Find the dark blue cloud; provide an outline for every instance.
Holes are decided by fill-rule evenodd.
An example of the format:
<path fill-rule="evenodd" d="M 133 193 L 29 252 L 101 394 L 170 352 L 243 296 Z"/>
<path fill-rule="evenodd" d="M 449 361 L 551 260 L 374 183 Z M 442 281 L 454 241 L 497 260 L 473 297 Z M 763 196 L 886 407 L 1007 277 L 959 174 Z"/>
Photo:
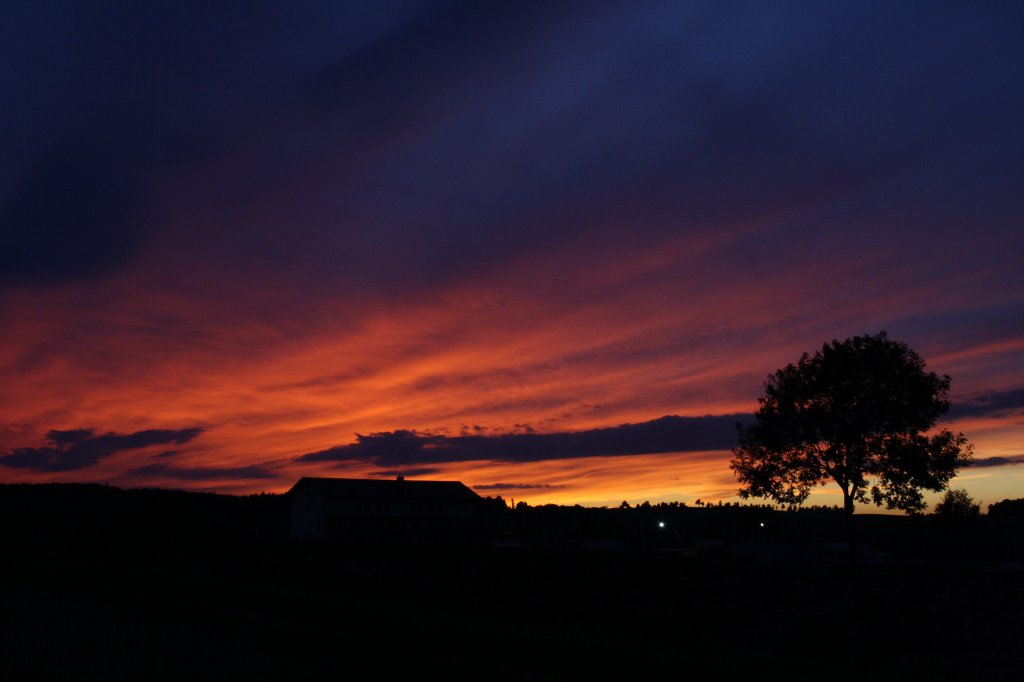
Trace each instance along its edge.
<path fill-rule="evenodd" d="M 1010 390 L 986 392 L 952 405 L 948 413 L 949 419 L 956 419 L 968 417 L 992 416 L 1024 410 L 1024 388 Z"/>
<path fill-rule="evenodd" d="M 649 422 L 567 433 L 518 433 L 495 435 L 469 435 L 449 436 L 405 430 L 377 433 L 366 436 L 357 434 L 357 442 L 299 456 L 296 461 L 368 461 L 383 467 L 400 467 L 414 465 L 482 460 L 521 462 L 585 457 L 630 455 L 711 450 L 727 450 L 735 446 L 737 441 L 736 423 L 750 423 L 750 415 L 737 414 L 699 417 L 666 416 Z"/>
<path fill-rule="evenodd" d="M 94 436 L 94 429 L 74 429 L 70 430 L 50 430 L 47 434 L 47 440 L 54 444 L 58 448 L 65 448 L 85 441 Z"/>
<path fill-rule="evenodd" d="M 394 469 L 377 471 L 369 474 L 371 477 L 382 478 L 411 477 L 435 474 L 440 472 L 440 469 L 429 467 L 416 467 L 418 468 Z"/>
<path fill-rule="evenodd" d="M 56 472 L 82 469 L 94 465 L 103 459 L 122 451 L 139 449 L 155 445 L 183 444 L 192 440 L 203 432 L 202 428 L 195 427 L 176 430 L 153 429 L 127 434 L 108 433 L 95 436 L 94 429 L 52 430 L 47 433 L 47 440 L 52 445 L 36 448 L 16 448 L 0 458 L 0 465 L 12 468 L 27 469 L 44 472 Z"/>
<path fill-rule="evenodd" d="M 474 490 L 495 491 L 524 490 L 547 489 L 552 489 L 565 487 L 560 485 L 529 483 L 492 483 L 490 484 L 479 484 L 471 486 Z"/>
<path fill-rule="evenodd" d="M 1024 455 L 1011 455 L 1009 456 L 1000 456 L 984 458 L 977 458 L 973 460 L 972 468 L 982 468 L 1015 465 L 1024 464 Z"/>
<path fill-rule="evenodd" d="M 164 463 L 156 463 L 135 468 L 131 473 L 163 478 L 188 481 L 227 480 L 250 480 L 271 479 L 276 477 L 275 473 L 266 467 L 255 465 L 236 467 L 179 467 Z"/>
<path fill-rule="evenodd" d="M 498 434 L 472 433 L 467 429 L 457 436 L 406 430 L 358 435 L 355 443 L 301 455 L 296 461 L 367 461 L 382 467 L 395 467 L 480 460 L 519 462 L 586 457 L 720 450 L 729 450 L 736 446 L 736 424 L 750 424 L 753 420 L 751 413 L 696 417 L 667 416 L 648 422 L 569 433 L 536 433 L 527 427 L 522 432 Z M 1024 391 L 1015 390 L 998 393 L 988 393 L 950 407 L 949 418 L 992 415 L 1024 407 Z M 413 475 L 437 472 L 431 468 L 395 469 L 388 470 L 380 475 Z M 985 466 L 1013 463 L 1012 458 L 992 458 L 976 465 Z"/>

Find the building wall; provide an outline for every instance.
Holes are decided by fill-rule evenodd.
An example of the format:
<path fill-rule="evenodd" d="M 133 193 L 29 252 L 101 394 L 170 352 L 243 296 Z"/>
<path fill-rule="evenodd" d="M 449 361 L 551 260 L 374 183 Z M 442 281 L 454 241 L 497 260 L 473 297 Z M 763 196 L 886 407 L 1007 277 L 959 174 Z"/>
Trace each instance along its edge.
<path fill-rule="evenodd" d="M 473 502 L 461 500 L 435 500 L 388 498 L 325 498 L 320 491 L 301 486 L 292 492 L 291 503 L 290 535 L 292 539 L 309 540 L 356 538 L 361 540 L 377 538 L 382 542 L 398 539 L 422 539 L 447 535 L 464 536 L 473 529 L 478 509 Z"/>
<path fill-rule="evenodd" d="M 417 500 L 374 498 L 366 498 L 350 499 L 331 499 L 325 504 L 324 513 L 327 517 L 359 517 L 364 516 L 407 517 L 468 518 L 476 515 L 476 508 L 474 504 L 464 501 L 438 500 Z"/>
<path fill-rule="evenodd" d="M 293 492 L 291 502 L 290 537 L 294 539 L 318 540 L 324 538 L 325 500 L 320 496 L 309 489 L 302 489 Z"/>

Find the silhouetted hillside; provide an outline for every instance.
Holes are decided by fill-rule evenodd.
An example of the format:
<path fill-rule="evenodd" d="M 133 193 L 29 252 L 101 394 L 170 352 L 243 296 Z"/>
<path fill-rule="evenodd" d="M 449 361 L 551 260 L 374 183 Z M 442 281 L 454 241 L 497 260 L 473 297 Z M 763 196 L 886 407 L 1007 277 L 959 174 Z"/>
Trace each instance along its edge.
<path fill-rule="evenodd" d="M 287 505 L 283 496 L 266 494 L 246 496 L 235 496 L 160 489 L 122 489 L 98 484 L 2 484 L 0 488 L 0 526 L 6 539 L 29 543 L 57 541 L 144 544 L 158 542 L 199 542 L 272 538 L 284 539 L 287 535 Z"/>

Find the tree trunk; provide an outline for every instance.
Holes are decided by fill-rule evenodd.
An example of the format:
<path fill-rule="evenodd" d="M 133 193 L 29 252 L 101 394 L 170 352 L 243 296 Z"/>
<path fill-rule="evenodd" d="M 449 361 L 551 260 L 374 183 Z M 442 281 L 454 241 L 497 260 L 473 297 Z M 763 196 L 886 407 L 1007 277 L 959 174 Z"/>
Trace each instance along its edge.
<path fill-rule="evenodd" d="M 853 494 L 844 487 L 843 491 L 844 497 L 844 512 L 847 538 L 848 548 L 848 561 L 852 565 L 857 563 L 856 551 L 857 549 L 855 537 L 853 513 L 854 513 L 854 499 Z"/>

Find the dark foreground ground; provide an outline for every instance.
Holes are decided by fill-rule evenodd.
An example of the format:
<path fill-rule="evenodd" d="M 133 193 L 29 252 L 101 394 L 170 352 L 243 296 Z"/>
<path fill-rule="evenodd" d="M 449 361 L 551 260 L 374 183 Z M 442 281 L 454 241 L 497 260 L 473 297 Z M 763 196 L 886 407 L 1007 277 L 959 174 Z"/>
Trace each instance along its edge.
<path fill-rule="evenodd" d="M 679 678 L 699 673 L 758 675 L 773 679 L 1008 679 L 1021 675 L 1021 573 L 980 567 L 795 565 L 705 559 L 662 553 L 557 552 L 522 550 L 395 551 L 366 553 L 340 548 L 265 542 L 208 547 L 121 547 L 94 551 L 72 546 L 27 548 L 4 559 L 3 607 L 0 625 L 5 679 L 161 678 L 362 679 L 438 678 L 524 680 L 636 679 L 664 670 Z"/>
<path fill-rule="evenodd" d="M 291 542 L 278 537 L 217 538 L 217 534 L 105 533 L 73 520 L 30 521 L 13 522 L 7 508 L 0 586 L 0 679 L 324 679 L 623 680 L 707 678 L 909 680 L 928 679 L 997 680 L 1021 678 L 1023 571 L 997 563 L 961 561 L 852 566 L 838 564 L 749 561 L 689 556 L 668 549 L 606 552 L 533 548 L 362 548 Z"/>

